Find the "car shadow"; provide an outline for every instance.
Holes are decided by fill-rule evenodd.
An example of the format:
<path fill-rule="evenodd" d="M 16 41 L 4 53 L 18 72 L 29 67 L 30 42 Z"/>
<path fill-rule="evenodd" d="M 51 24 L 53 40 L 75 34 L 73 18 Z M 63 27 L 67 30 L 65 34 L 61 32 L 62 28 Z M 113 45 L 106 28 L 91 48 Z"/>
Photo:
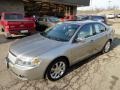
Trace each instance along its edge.
<path fill-rule="evenodd" d="M 34 35 L 35 34 L 40 33 L 38 31 L 36 32 L 35 33 L 30 35 L 28 34 L 29 35 L 25 34 L 27 35 L 22 35 L 16 36 L 6 39 L 7 38 L 3 35 L 5 34 L 0 34 L 0 44 L 8 43 L 13 41 L 17 39 L 21 39 L 25 37 Z"/>
<path fill-rule="evenodd" d="M 70 67 L 67 71 L 66 75 L 77 69 L 90 62 L 94 60 L 96 60 L 94 59 L 102 54 L 103 53 L 98 53 L 88 58 L 78 62 L 78 63 L 75 64 L 71 66 Z"/>
<path fill-rule="evenodd" d="M 26 36 L 19 36 L 6 39 L 6 37 L 5 36 L 1 34 L 0 37 L 0 44 L 3 44 L 11 42 L 17 39 L 21 39 L 25 37 Z"/>
<path fill-rule="evenodd" d="M 115 48 L 120 45 L 120 38 L 119 37 L 115 37 L 113 41 L 111 49 L 113 50 Z"/>
<path fill-rule="evenodd" d="M 90 57 L 79 62 L 73 65 L 67 70 L 67 74 L 66 75 L 77 69 L 90 62 L 97 59 L 94 59 L 101 55 L 103 54 L 100 52 Z M 119 37 L 115 37 L 112 44 L 111 49 L 111 51 L 115 48 L 120 45 L 120 38 Z"/>

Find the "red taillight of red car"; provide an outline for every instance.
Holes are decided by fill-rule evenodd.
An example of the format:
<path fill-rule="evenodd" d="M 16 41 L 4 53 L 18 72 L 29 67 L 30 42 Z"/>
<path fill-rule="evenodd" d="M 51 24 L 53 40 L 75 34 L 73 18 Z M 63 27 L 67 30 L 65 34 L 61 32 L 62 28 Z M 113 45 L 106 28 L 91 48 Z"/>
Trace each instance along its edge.
<path fill-rule="evenodd" d="M 36 28 L 36 24 L 34 22 L 34 28 Z"/>
<path fill-rule="evenodd" d="M 11 27 L 8 25 L 4 27 L 7 29 L 9 29 Z"/>

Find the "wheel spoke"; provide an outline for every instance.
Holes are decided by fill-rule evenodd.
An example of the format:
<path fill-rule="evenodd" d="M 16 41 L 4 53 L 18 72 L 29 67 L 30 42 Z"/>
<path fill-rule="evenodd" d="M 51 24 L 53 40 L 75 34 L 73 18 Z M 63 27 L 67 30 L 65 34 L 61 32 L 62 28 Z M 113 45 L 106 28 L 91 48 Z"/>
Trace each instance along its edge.
<path fill-rule="evenodd" d="M 105 47 L 105 52 L 108 52 L 110 48 L 110 42 L 108 42 Z"/>
<path fill-rule="evenodd" d="M 64 65 L 63 62 L 62 63 L 61 61 L 59 66 L 62 67 Z"/>
<path fill-rule="evenodd" d="M 58 79 L 59 78 L 64 74 L 65 70 L 66 66 L 65 68 L 65 63 L 61 61 L 62 62 L 59 62 L 55 63 L 51 69 L 51 70 L 50 74 L 53 79 Z"/>
<path fill-rule="evenodd" d="M 51 71 L 55 71 L 55 68 L 52 68 Z"/>
<path fill-rule="evenodd" d="M 54 77 L 54 78 L 58 78 L 58 73 L 56 73 Z"/>
<path fill-rule="evenodd" d="M 51 76 L 54 77 L 55 75 L 55 73 L 51 73 Z"/>
<path fill-rule="evenodd" d="M 60 67 L 59 66 L 58 63 L 55 64 L 56 68 Z"/>

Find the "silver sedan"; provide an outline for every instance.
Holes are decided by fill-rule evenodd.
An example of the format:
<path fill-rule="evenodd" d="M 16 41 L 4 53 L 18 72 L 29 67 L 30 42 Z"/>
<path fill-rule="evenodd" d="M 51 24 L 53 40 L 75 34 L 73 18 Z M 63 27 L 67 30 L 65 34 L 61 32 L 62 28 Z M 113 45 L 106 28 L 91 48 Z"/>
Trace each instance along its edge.
<path fill-rule="evenodd" d="M 107 53 L 110 50 L 113 39 L 114 32 L 111 28 L 104 24 L 100 22 L 92 21 L 69 21 L 67 22 L 59 23 L 43 32 L 32 36 L 27 37 L 13 43 L 10 48 L 9 51 L 7 58 L 6 57 L 7 66 L 15 75 L 21 79 L 25 80 L 29 80 L 38 79 L 46 77 L 50 80 L 54 81 L 58 80 L 63 77 L 66 73 L 67 69 L 72 65 L 99 52 Z"/>

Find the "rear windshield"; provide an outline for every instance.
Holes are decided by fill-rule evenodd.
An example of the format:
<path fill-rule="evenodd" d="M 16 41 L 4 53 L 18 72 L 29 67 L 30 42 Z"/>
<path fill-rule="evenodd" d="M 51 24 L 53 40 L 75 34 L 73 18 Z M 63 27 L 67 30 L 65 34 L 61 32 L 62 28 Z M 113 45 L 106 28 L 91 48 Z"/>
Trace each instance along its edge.
<path fill-rule="evenodd" d="M 59 22 L 59 19 L 56 17 L 51 17 L 50 16 L 49 21 L 54 22 Z"/>
<path fill-rule="evenodd" d="M 5 14 L 5 19 L 8 20 L 12 20 L 23 19 L 24 18 L 22 14 Z"/>

